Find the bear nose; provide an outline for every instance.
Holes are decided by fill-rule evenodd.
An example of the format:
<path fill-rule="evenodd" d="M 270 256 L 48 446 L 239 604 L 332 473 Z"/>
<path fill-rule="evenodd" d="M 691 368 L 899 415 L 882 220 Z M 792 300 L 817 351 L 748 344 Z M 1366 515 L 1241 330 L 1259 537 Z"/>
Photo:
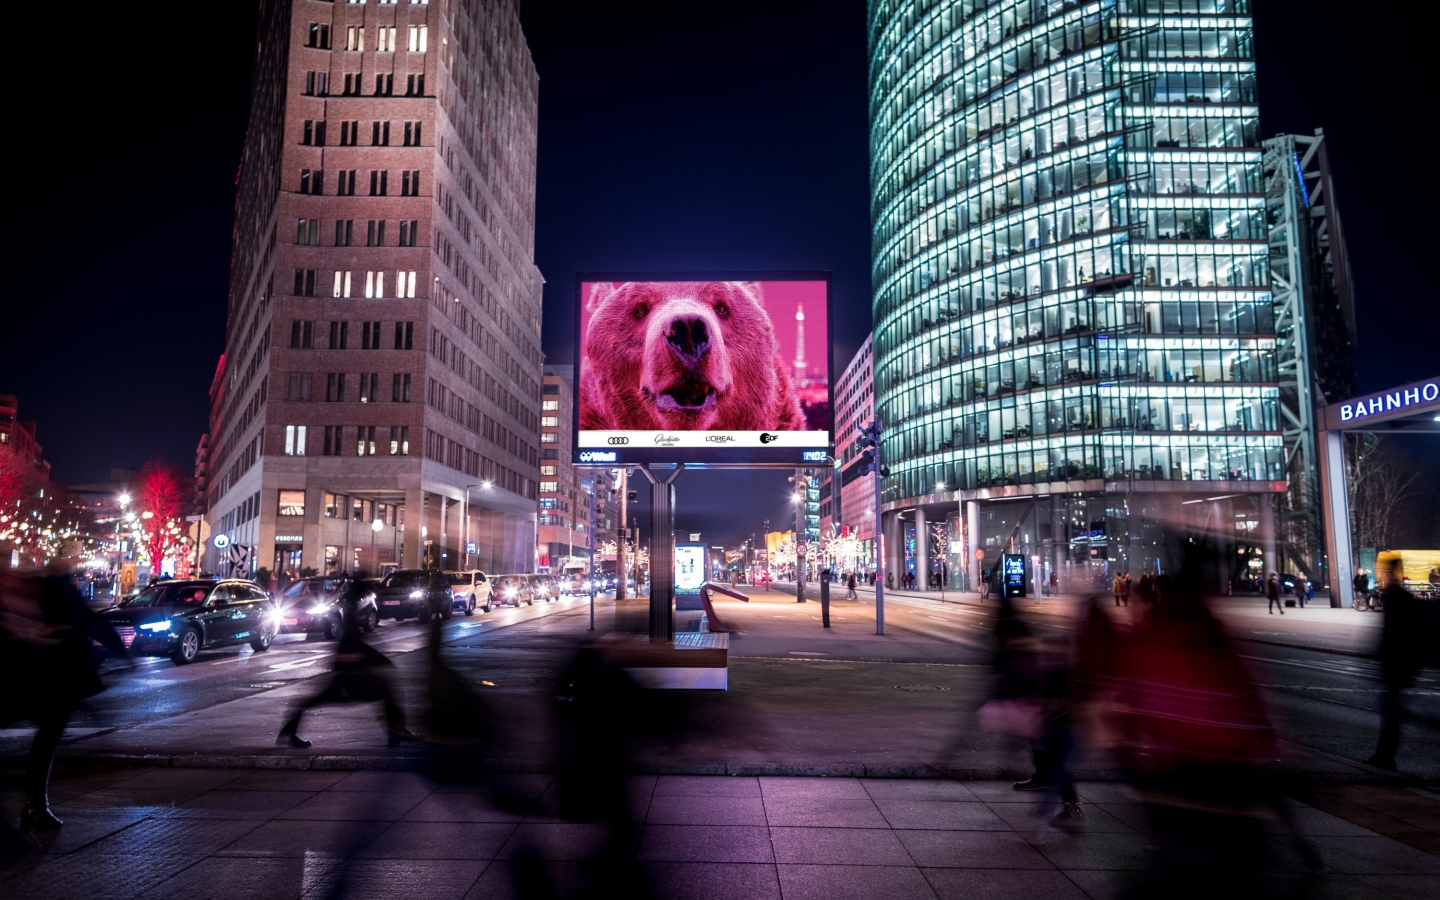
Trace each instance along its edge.
<path fill-rule="evenodd" d="M 685 359 L 696 360 L 709 349 L 710 343 L 708 328 L 704 320 L 700 318 L 678 318 L 672 322 L 666 336 L 667 342 L 675 353 Z"/>

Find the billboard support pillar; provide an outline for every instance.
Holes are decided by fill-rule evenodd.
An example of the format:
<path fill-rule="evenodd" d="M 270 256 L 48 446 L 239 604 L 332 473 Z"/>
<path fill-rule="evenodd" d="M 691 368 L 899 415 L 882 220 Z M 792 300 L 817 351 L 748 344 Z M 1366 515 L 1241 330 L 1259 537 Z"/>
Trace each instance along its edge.
<path fill-rule="evenodd" d="M 649 635 L 652 640 L 674 641 L 673 582 L 673 556 L 675 495 L 674 482 L 686 466 L 680 462 L 668 475 L 661 477 L 647 465 L 639 467 L 652 484 L 651 503 L 651 515 L 649 619 Z M 639 584 L 637 576 L 637 593 Z"/>

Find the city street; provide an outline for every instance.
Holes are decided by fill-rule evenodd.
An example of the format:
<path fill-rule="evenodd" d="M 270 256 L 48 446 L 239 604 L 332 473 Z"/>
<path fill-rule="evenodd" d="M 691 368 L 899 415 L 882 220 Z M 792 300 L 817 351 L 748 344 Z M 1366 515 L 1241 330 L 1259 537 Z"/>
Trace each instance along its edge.
<path fill-rule="evenodd" d="M 886 592 L 887 635 L 875 636 L 873 600 L 832 601 L 832 629 L 822 630 L 814 584 L 803 606 L 781 591 L 753 593 L 751 603 L 721 599 L 716 613 L 740 631 L 730 638 L 730 689 L 726 692 L 677 692 L 655 700 L 670 730 L 652 735 L 637 750 L 637 762 L 653 771 L 872 774 L 927 774 L 936 767 L 975 777 L 1025 775 L 1028 755 L 1012 739 L 980 731 L 973 715 L 990 691 L 996 605 L 950 592 L 944 602 L 908 592 Z M 386 749 L 375 705 L 324 707 L 309 715 L 304 733 L 316 744 L 305 752 L 274 747 L 273 738 L 290 704 L 314 691 L 329 667 L 334 644 L 285 635 L 267 652 L 225 650 L 205 654 L 195 665 L 180 667 L 163 658 L 140 660 L 133 672 L 109 662 L 104 677 L 110 689 L 91 699 L 72 721 L 62 759 L 112 754 L 176 759 L 181 764 L 308 766 L 314 757 L 347 767 L 384 766 L 415 751 Z M 1330 781 L 1374 780 L 1383 774 L 1358 764 L 1374 747 L 1380 691 L 1377 663 L 1365 657 L 1378 637 L 1379 615 L 1316 605 L 1268 618 L 1254 598 L 1228 598 L 1215 602 L 1278 727 L 1287 771 Z M 506 767 L 548 770 L 554 758 L 552 687 L 576 650 L 590 638 L 586 598 L 569 597 L 559 602 L 452 619 L 442 625 L 445 658 L 490 699 L 501 736 L 495 755 Z M 1440 740 L 1440 680 L 1428 669 L 1408 698 L 1415 719 L 1407 725 L 1399 757 L 1401 774 L 1428 779 L 1440 778 L 1440 763 L 1422 753 Z M 370 640 L 394 660 L 413 719 L 424 706 L 425 628 L 413 622 L 382 624 Z M 1069 641 L 1078 604 L 1067 598 L 1020 602 L 1023 618 L 1057 647 Z M 647 600 L 596 601 L 596 632 L 643 629 Z M 1079 769 L 1091 777 L 1114 777 L 1114 763 L 1082 752 Z M 28 744 L 28 729 L 5 730 L 3 752 L 13 758 Z M 678 625 L 694 629 L 699 614 L 681 611 Z"/>

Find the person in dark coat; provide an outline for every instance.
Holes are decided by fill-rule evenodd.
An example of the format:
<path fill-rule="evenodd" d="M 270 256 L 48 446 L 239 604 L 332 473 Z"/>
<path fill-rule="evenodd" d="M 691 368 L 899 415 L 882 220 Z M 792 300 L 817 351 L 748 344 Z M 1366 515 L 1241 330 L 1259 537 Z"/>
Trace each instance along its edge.
<path fill-rule="evenodd" d="M 1267 613 L 1272 614 L 1274 609 L 1278 608 L 1281 615 L 1284 615 L 1284 603 L 1281 596 L 1281 587 L 1277 573 L 1271 572 L 1265 584 L 1265 591 L 1267 598 Z"/>
<path fill-rule="evenodd" d="M 350 699 L 369 702 L 380 701 L 384 704 L 390 747 L 418 739 L 406 729 L 404 713 L 398 703 L 389 672 L 393 665 L 381 652 L 371 647 L 364 639 L 357 611 L 358 602 L 368 589 L 360 581 L 348 580 L 341 596 L 342 630 L 336 646 L 334 675 L 329 685 L 307 700 L 298 705 L 277 736 L 277 743 L 299 748 L 309 747 L 313 743 L 298 735 L 299 725 L 304 712 L 318 705 Z"/>
<path fill-rule="evenodd" d="M 1382 769 L 1395 770 L 1401 723 L 1405 714 L 1401 702 L 1403 692 L 1413 686 L 1425 652 L 1426 623 L 1418 598 L 1404 587 L 1402 564 L 1398 558 L 1383 562 L 1378 570 L 1383 588 L 1381 595 L 1383 603 L 1383 631 L 1378 654 L 1382 678 L 1386 691 L 1382 701 L 1380 734 L 1376 749 L 1366 763 Z"/>
<path fill-rule="evenodd" d="M 0 725 L 28 719 L 38 726 L 26 763 L 25 798 L 21 823 L 34 828 L 57 828 L 64 824 L 48 806 L 48 785 L 55 756 L 69 718 L 81 701 L 103 690 L 92 649 L 94 640 L 117 657 L 128 661 L 127 648 L 112 627 L 90 610 L 68 576 L 70 566 L 62 562 L 36 578 L 0 568 L 0 684 L 4 685 L 0 708 Z"/>

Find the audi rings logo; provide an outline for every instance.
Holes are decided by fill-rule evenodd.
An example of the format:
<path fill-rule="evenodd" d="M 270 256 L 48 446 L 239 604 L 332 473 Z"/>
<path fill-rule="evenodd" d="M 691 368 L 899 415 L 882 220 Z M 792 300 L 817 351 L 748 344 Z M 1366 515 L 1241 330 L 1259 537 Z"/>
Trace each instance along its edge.
<path fill-rule="evenodd" d="M 762 432 L 759 437 L 760 442 L 763 444 L 768 444 L 778 440 L 778 434 L 766 433 Z"/>
<path fill-rule="evenodd" d="M 607 438 L 607 444 L 613 446 L 628 445 L 629 441 L 629 437 L 619 436 L 612 436 Z"/>

